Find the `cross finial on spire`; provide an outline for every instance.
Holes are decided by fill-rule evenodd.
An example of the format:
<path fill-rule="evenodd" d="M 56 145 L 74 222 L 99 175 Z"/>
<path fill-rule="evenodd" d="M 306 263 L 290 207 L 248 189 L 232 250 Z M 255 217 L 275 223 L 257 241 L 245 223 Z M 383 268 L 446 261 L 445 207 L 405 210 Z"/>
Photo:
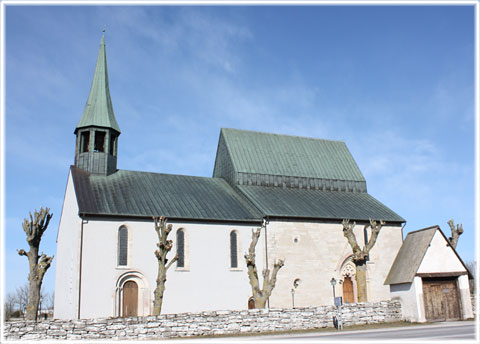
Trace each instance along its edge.
<path fill-rule="evenodd" d="M 105 23 L 102 31 L 104 34 L 106 30 L 106 25 Z"/>

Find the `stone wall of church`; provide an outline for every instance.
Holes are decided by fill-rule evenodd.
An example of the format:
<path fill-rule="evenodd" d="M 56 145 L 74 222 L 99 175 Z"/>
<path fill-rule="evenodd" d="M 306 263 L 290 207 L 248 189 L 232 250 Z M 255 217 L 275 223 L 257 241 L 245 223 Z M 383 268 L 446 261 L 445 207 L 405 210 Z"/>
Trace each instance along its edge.
<path fill-rule="evenodd" d="M 313 329 L 333 327 L 333 316 L 341 314 L 344 326 L 401 321 L 401 307 L 398 301 L 384 301 L 376 303 L 368 303 L 350 304 L 342 306 L 341 312 L 336 311 L 335 306 L 329 306 L 289 309 L 258 309 L 238 311 L 216 311 L 127 318 L 107 318 L 87 320 L 58 320 L 34 322 L 5 322 L 4 335 L 7 340 L 66 339 L 102 339 L 117 338 L 134 340 L 139 339 L 151 339 L 196 336 L 270 332 L 280 331 Z"/>
<path fill-rule="evenodd" d="M 330 282 L 332 278 L 336 279 L 335 296 L 343 296 L 343 282 L 346 276 L 350 276 L 353 282 L 354 302 L 358 301 L 356 297 L 355 266 L 347 260 L 352 254 L 352 250 L 347 240 L 344 236 L 341 223 L 325 223 L 301 221 L 286 221 L 272 220 L 267 227 L 268 257 L 270 267 L 277 258 L 285 259 L 285 264 L 278 274 L 277 284 L 270 299 L 270 307 L 292 307 L 293 282 L 300 278 L 300 284 L 295 290 L 295 306 L 301 307 L 333 304 L 333 290 Z M 403 242 L 401 226 L 384 226 L 381 230 L 376 243 L 370 253 L 370 259 L 367 265 L 367 294 L 369 303 L 385 300 L 390 300 L 390 290 L 388 285 L 384 285 L 384 281 Z M 358 223 L 354 230 L 359 246 L 364 247 L 364 224 Z M 370 235 L 369 229 L 366 236 Z"/>

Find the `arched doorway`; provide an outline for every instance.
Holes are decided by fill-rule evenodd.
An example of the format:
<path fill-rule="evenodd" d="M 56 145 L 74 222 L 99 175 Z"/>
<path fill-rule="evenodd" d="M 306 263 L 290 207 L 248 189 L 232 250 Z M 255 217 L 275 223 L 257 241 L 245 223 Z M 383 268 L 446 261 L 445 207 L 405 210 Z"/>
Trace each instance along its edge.
<path fill-rule="evenodd" d="M 354 295 L 353 284 L 352 280 L 350 276 L 346 276 L 344 277 L 343 286 L 343 299 L 344 303 L 354 303 Z"/>
<path fill-rule="evenodd" d="M 255 309 L 255 301 L 253 297 L 250 297 L 248 301 L 248 309 Z"/>
<path fill-rule="evenodd" d="M 132 312 L 137 316 L 145 316 L 150 314 L 152 310 L 151 309 L 152 304 L 151 299 L 153 293 L 149 287 L 148 282 L 140 271 L 134 271 L 125 271 L 120 275 L 118 276 L 115 288 L 115 301 L 113 315 L 118 317 L 131 316 Z M 133 312 L 132 307 L 128 307 L 128 312 L 124 310 L 125 301 L 129 300 L 136 300 L 136 312 Z M 136 297 L 134 296 L 136 288 Z M 133 282 L 133 284 L 127 282 Z"/>
<path fill-rule="evenodd" d="M 123 286 L 123 312 L 122 316 L 127 317 L 138 316 L 138 285 L 134 281 L 128 280 Z"/>
<path fill-rule="evenodd" d="M 350 256 L 345 257 L 342 262 L 339 268 L 341 284 L 342 284 L 342 289 L 343 303 L 353 303 L 358 302 L 357 294 L 356 271 L 356 267 L 353 261 L 353 255 L 348 255 Z"/>

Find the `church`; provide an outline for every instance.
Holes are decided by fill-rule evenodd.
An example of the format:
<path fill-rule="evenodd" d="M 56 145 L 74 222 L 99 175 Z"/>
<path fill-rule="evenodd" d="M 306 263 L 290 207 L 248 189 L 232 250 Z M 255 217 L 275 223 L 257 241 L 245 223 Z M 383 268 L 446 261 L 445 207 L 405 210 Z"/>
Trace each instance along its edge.
<path fill-rule="evenodd" d="M 277 276 L 277 282 L 267 305 L 272 308 L 300 307 L 334 304 L 334 293 L 348 303 L 357 302 L 355 268 L 352 259 L 352 250 L 343 234 L 342 219 L 356 220 L 355 235 L 361 247 L 368 239 L 370 230 L 364 228 L 370 219 L 386 221 L 367 261 L 367 299 L 371 302 L 390 299 L 390 287 L 384 283 L 403 241 L 402 231 L 405 220 L 368 193 L 366 180 L 344 142 L 225 128 L 220 129 L 217 150 L 212 177 L 204 177 L 124 170 L 117 168 L 121 131 L 114 114 L 108 79 L 105 40 L 102 36 L 90 92 L 84 111 L 74 131 L 76 138 L 74 164 L 70 167 L 57 238 L 54 318 L 65 319 L 150 315 L 152 311 L 158 264 L 154 252 L 158 241 L 152 216 L 165 216 L 174 227 L 168 238 L 174 240 L 170 258 L 177 254 L 179 260 L 168 270 L 162 313 L 247 309 L 252 295 L 244 256 L 251 242 L 252 230 L 266 223 L 255 250 L 258 272 L 267 266 L 271 269 L 275 260 L 284 258 L 285 264 Z"/>

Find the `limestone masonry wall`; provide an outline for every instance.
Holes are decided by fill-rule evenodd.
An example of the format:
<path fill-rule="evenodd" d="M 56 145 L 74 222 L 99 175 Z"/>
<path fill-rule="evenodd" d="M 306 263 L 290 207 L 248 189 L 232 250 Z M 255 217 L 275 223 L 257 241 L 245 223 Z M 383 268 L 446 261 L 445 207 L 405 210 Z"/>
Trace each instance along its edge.
<path fill-rule="evenodd" d="M 286 309 L 259 309 L 236 311 L 215 311 L 192 313 L 170 314 L 154 316 L 123 318 L 105 318 L 85 320 L 55 320 L 34 322 L 20 321 L 5 323 L 4 333 L 5 339 L 16 340 L 57 339 L 107 339 L 112 338 L 135 339 L 150 339 L 224 334 L 251 333 L 333 327 L 333 317 L 336 313 L 335 306 L 321 306 L 317 307 Z M 375 303 L 363 303 L 343 305 L 341 310 L 344 326 L 397 321 L 401 321 L 401 307 L 399 301 L 384 301 Z"/>

